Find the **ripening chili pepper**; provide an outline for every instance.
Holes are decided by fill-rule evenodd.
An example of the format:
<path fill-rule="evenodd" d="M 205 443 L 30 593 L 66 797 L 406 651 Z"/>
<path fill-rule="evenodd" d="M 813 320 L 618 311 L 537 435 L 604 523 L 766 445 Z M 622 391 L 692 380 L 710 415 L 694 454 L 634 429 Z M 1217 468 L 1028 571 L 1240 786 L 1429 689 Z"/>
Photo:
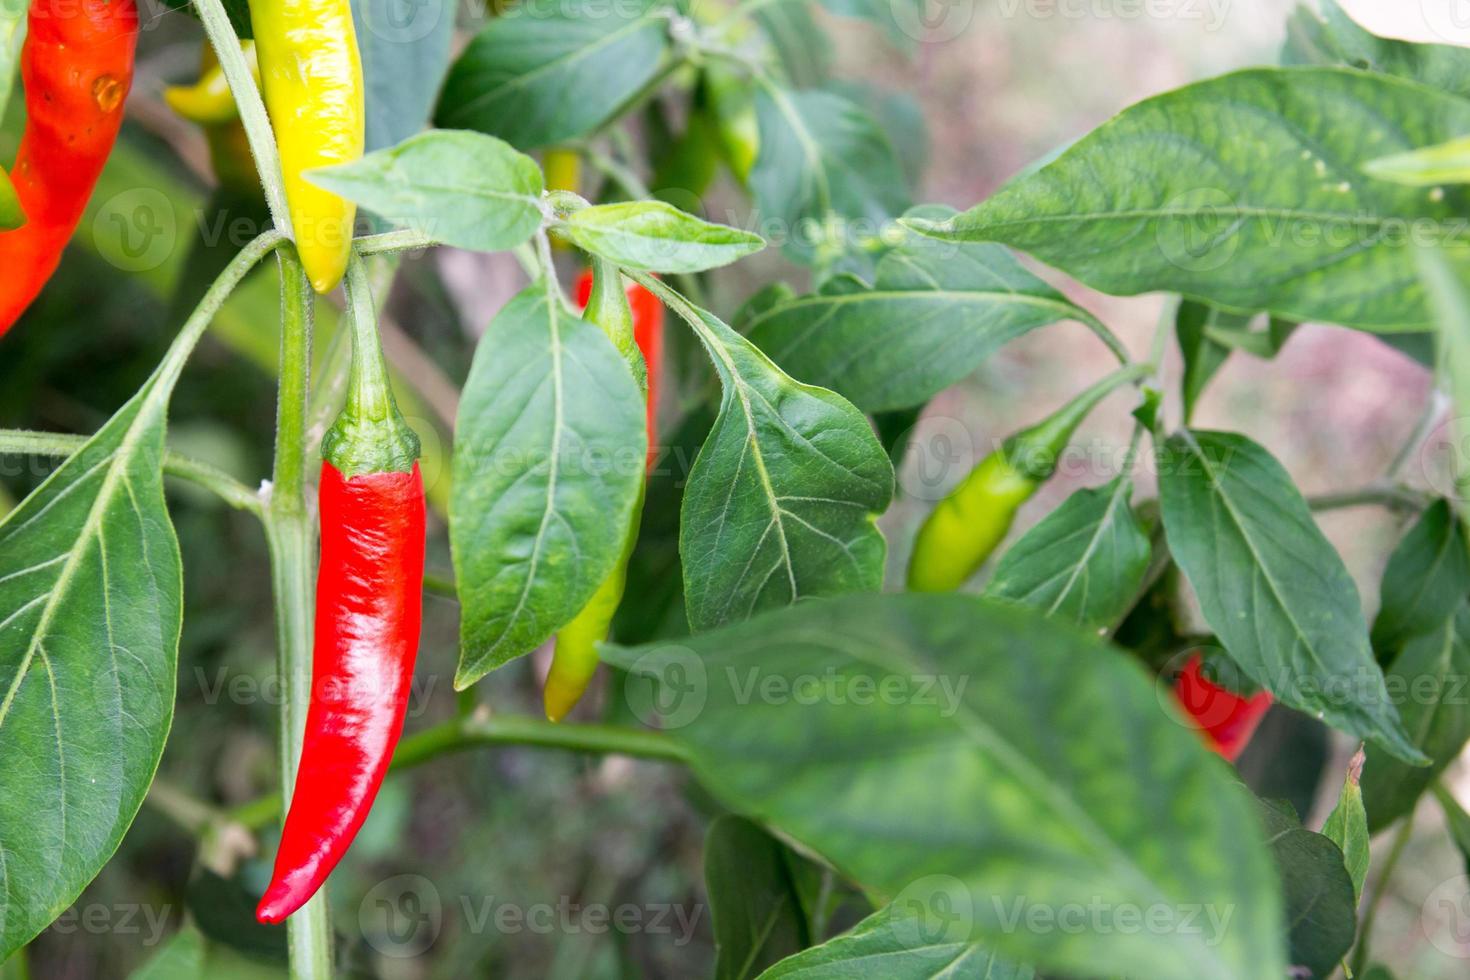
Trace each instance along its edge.
<path fill-rule="evenodd" d="M 624 284 L 615 266 L 597 259 L 593 269 L 583 273 L 576 284 L 575 297 L 587 320 L 600 326 L 623 354 L 644 389 L 648 407 L 647 418 L 649 453 L 646 466 L 651 468 L 656 458 L 655 401 L 661 364 L 663 306 L 653 294 L 636 283 Z M 544 706 L 548 719 L 559 722 L 578 703 L 596 671 L 599 661 L 595 645 L 605 640 L 624 591 L 628 561 L 636 543 L 643 500 L 641 490 L 619 562 L 588 603 L 557 635 L 553 657 L 543 691 Z"/>
<path fill-rule="evenodd" d="M 0 335 L 4 334 L 34 299 L 54 271 L 116 141 L 123 115 L 123 105 L 132 81 L 138 22 L 134 0 L 33 0 L 21 62 L 27 118 L 11 179 L 27 223 L 0 234 Z"/>
<path fill-rule="evenodd" d="M 348 269 L 348 288 L 353 314 L 354 357 L 345 408 L 324 439 L 320 491 L 321 552 L 316 599 L 312 689 L 299 768 L 271 880 L 256 912 L 261 921 L 276 924 L 294 912 L 315 893 L 348 849 L 371 807 L 401 733 L 419 641 L 425 544 L 425 494 L 418 465 L 419 443 L 395 406 L 371 313 L 371 295 L 359 260 Z"/>
<path fill-rule="evenodd" d="M 552 148 L 545 151 L 543 159 L 543 168 L 545 188 L 548 192 L 563 191 L 575 194 L 579 191 L 581 180 L 581 163 L 579 154 L 574 150 L 563 148 Z M 550 244 L 558 251 L 566 251 L 572 248 L 571 243 L 560 233 L 553 230 L 550 234 Z"/>
<path fill-rule="evenodd" d="M 1047 419 L 1008 438 L 997 451 L 984 458 L 928 515 L 917 535 L 908 570 L 908 590 L 923 592 L 942 592 L 955 590 L 974 574 L 1006 536 L 1018 510 L 1054 472 L 1060 456 L 1081 421 L 1110 391 L 1141 376 L 1145 369 L 1130 366 L 1100 380 Z"/>
<path fill-rule="evenodd" d="M 294 241 L 314 290 L 325 294 L 339 283 L 348 262 L 356 205 L 310 182 L 303 174 L 310 169 L 346 163 L 359 158 L 364 151 L 365 125 L 363 77 L 349 0 L 249 0 L 263 86 L 263 95 L 278 145 Z"/>
<path fill-rule="evenodd" d="M 238 108 L 212 47 L 206 43 L 202 50 L 200 76 L 195 84 L 166 87 L 163 94 L 165 102 L 180 116 L 200 125 L 205 135 L 215 176 L 222 187 L 240 193 L 259 194 L 259 179 L 244 127 L 240 120 Z M 259 84 L 259 74 L 254 42 L 246 39 L 240 46 L 254 78 Z"/>
<path fill-rule="evenodd" d="M 1263 689 L 1249 696 L 1242 696 L 1226 689 L 1204 675 L 1202 656 L 1194 654 L 1175 682 L 1176 697 L 1190 717 L 1196 723 L 1210 748 L 1229 761 L 1234 762 L 1244 750 L 1272 703 L 1272 695 Z"/>

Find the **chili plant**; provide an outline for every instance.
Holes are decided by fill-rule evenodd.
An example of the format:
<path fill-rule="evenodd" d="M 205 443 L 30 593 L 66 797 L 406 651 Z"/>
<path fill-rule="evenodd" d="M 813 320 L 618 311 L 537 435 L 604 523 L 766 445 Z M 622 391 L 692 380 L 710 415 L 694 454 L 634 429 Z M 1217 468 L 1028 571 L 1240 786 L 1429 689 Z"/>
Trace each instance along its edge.
<path fill-rule="evenodd" d="M 18 9 L 0 13 L 0 97 L 28 114 L 11 182 L 0 184 L 3 362 L 40 336 L 78 277 L 50 281 L 63 241 L 98 252 L 172 314 L 166 330 L 132 328 L 119 375 L 143 352 L 157 366 L 88 433 L 0 429 L 0 452 L 58 460 L 0 519 L 0 960 L 23 975 L 33 944 L 103 872 L 146 801 L 194 838 L 192 883 L 209 885 L 143 975 L 224 976 L 227 951 L 243 945 L 295 978 L 389 970 L 368 924 L 386 893 L 340 876 L 354 866 L 417 873 L 417 849 L 363 851 L 368 813 L 403 771 L 456 750 L 529 745 L 532 761 L 566 753 L 644 757 L 689 774 L 686 816 L 704 827 L 705 954 L 668 967 L 558 958 L 552 976 L 712 972 L 720 978 L 1129 976 L 1205 980 L 1389 975 L 1374 959 L 1375 915 L 1426 794 L 1469 854 L 1470 820 L 1445 777 L 1470 735 L 1460 694 L 1470 662 L 1470 557 L 1459 481 L 1412 481 L 1405 466 L 1449 405 L 1470 414 L 1470 49 L 1378 38 L 1326 0 L 1292 16 L 1280 66 L 1246 68 L 1132 104 L 979 201 L 917 202 L 922 141 L 907 97 L 830 78 L 827 37 L 807 3 L 564 0 L 461 15 L 441 0 L 403 20 L 387 0 L 196 1 L 168 14 L 201 77 L 171 79 L 172 132 L 203 125 L 215 189 L 209 200 L 181 183 L 165 142 L 117 135 L 138 32 L 132 0 L 33 1 L 23 49 Z M 1308 498 L 1283 462 L 1247 434 L 1194 427 L 1195 403 L 1230 358 L 1272 359 L 1304 322 L 1377 336 L 1433 367 L 1443 390 L 1388 472 Z M 241 763 L 230 788 L 157 777 L 178 690 L 186 566 L 249 598 L 247 567 L 181 548 L 172 522 L 196 506 L 198 487 L 258 522 L 269 558 L 276 678 L 274 787 Z M 925 408 L 1016 339 L 1065 320 L 1086 328 L 1099 380 L 992 438 L 930 501 L 899 491 L 923 522 L 880 521 L 896 500 L 894 464 L 943 449 L 925 438 Z M 170 404 L 204 349 L 268 371 L 276 390 L 273 461 L 260 484 L 188 453 Z M 513 294 L 435 342 L 388 297 L 394 283 L 429 290 L 451 249 L 520 279 Z M 1314 514 L 1342 506 L 1385 508 L 1405 526 L 1370 608 Z M 1132 430 L 1059 506 L 1035 512 L 1085 419 L 1106 413 Z M 137 224 L 120 200 L 194 227 L 246 223 L 248 242 L 199 233 L 189 249 L 110 250 L 102 231 Z M 1145 350 L 1130 349 L 1074 286 L 1121 296 L 1168 294 L 1170 312 Z M 876 22 L 902 48 L 924 39 L 917 6 L 823 2 L 832 14 Z M 453 654 L 455 691 L 427 722 L 406 710 L 414 672 Z M 453 762 L 498 801 L 528 784 L 463 752 Z M 426 596 L 458 614 L 458 641 L 421 626 Z M 120 350 L 107 330 L 76 330 L 55 342 Z M 129 102 L 142 125 L 161 126 L 146 91 Z M 585 796 L 568 791 L 555 820 L 576 821 Z M 447 844 L 460 866 L 485 858 L 464 840 Z M 445 976 L 474 972 L 475 954 L 437 966 Z M 769 246 L 760 274 L 727 269 Z M 1321 761 L 1329 729 L 1343 765 Z M 1299 805 L 1256 795 L 1285 785 Z"/>

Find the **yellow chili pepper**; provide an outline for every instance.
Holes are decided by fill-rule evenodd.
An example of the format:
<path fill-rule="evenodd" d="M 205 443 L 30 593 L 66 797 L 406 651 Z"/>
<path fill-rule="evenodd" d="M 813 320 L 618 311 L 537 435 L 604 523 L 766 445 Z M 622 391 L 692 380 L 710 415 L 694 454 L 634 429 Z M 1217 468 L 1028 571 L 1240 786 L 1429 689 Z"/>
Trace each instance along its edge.
<path fill-rule="evenodd" d="M 366 136 L 362 69 L 348 0 L 250 0 L 251 16 L 259 57 L 265 101 L 280 153 L 286 196 L 297 250 L 314 289 L 325 294 L 340 282 L 349 258 L 356 205 L 310 182 L 302 175 L 312 169 L 350 162 L 362 156 Z"/>

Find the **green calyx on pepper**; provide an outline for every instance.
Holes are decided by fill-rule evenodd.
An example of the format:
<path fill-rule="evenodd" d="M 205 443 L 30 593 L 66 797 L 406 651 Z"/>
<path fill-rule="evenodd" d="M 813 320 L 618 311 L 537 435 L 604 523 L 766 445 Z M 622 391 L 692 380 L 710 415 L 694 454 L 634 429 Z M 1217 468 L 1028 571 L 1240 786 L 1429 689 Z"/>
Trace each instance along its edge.
<path fill-rule="evenodd" d="M 1120 386 L 1136 381 L 1151 372 L 1152 367 L 1137 365 L 1122 368 L 1088 388 L 1048 418 L 1009 437 L 997 451 L 984 458 L 930 513 L 918 532 L 909 565 L 907 586 L 910 591 L 945 592 L 957 589 L 976 572 L 1006 536 L 1019 509 L 1055 471 L 1061 455 L 1078 426 L 1103 398 Z"/>

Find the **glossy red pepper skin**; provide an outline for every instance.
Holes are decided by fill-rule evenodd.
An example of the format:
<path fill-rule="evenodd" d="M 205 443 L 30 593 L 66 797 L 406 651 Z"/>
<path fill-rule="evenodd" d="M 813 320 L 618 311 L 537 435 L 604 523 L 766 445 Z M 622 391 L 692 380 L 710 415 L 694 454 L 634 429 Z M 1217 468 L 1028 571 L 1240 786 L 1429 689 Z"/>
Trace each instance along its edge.
<path fill-rule="evenodd" d="M 662 363 L 664 306 L 650 291 L 635 283 L 629 283 L 626 292 L 633 317 L 635 340 L 644 358 L 647 370 L 647 400 L 648 466 L 651 471 L 657 459 L 656 418 Z M 585 308 L 590 298 L 592 286 L 592 273 L 590 269 L 582 272 L 575 285 L 574 298 L 579 308 Z"/>
<path fill-rule="evenodd" d="M 1175 693 L 1181 705 L 1199 727 L 1209 747 L 1229 761 L 1234 762 L 1244 750 L 1272 703 L 1270 692 L 1262 691 L 1248 697 L 1242 697 L 1221 687 L 1204 676 L 1201 670 L 1202 658 L 1195 653 L 1175 682 Z"/>
<path fill-rule="evenodd" d="M 319 494 L 322 536 L 316 608 L 312 698 L 309 706 L 301 762 L 271 881 L 256 913 L 266 923 L 280 923 L 314 894 L 345 853 L 367 815 L 386 772 L 402 728 L 420 635 L 425 538 L 424 487 L 417 462 L 411 472 L 376 472 L 345 478 L 331 463 L 324 463 Z"/>
<path fill-rule="evenodd" d="M 132 81 L 138 22 L 134 0 L 34 0 L 30 9 L 21 67 L 27 113 L 26 124 L 11 178 L 27 222 L 19 228 L 0 233 L 0 335 L 4 334 L 36 297 L 57 266 L 117 138 L 123 115 L 123 105 Z"/>

